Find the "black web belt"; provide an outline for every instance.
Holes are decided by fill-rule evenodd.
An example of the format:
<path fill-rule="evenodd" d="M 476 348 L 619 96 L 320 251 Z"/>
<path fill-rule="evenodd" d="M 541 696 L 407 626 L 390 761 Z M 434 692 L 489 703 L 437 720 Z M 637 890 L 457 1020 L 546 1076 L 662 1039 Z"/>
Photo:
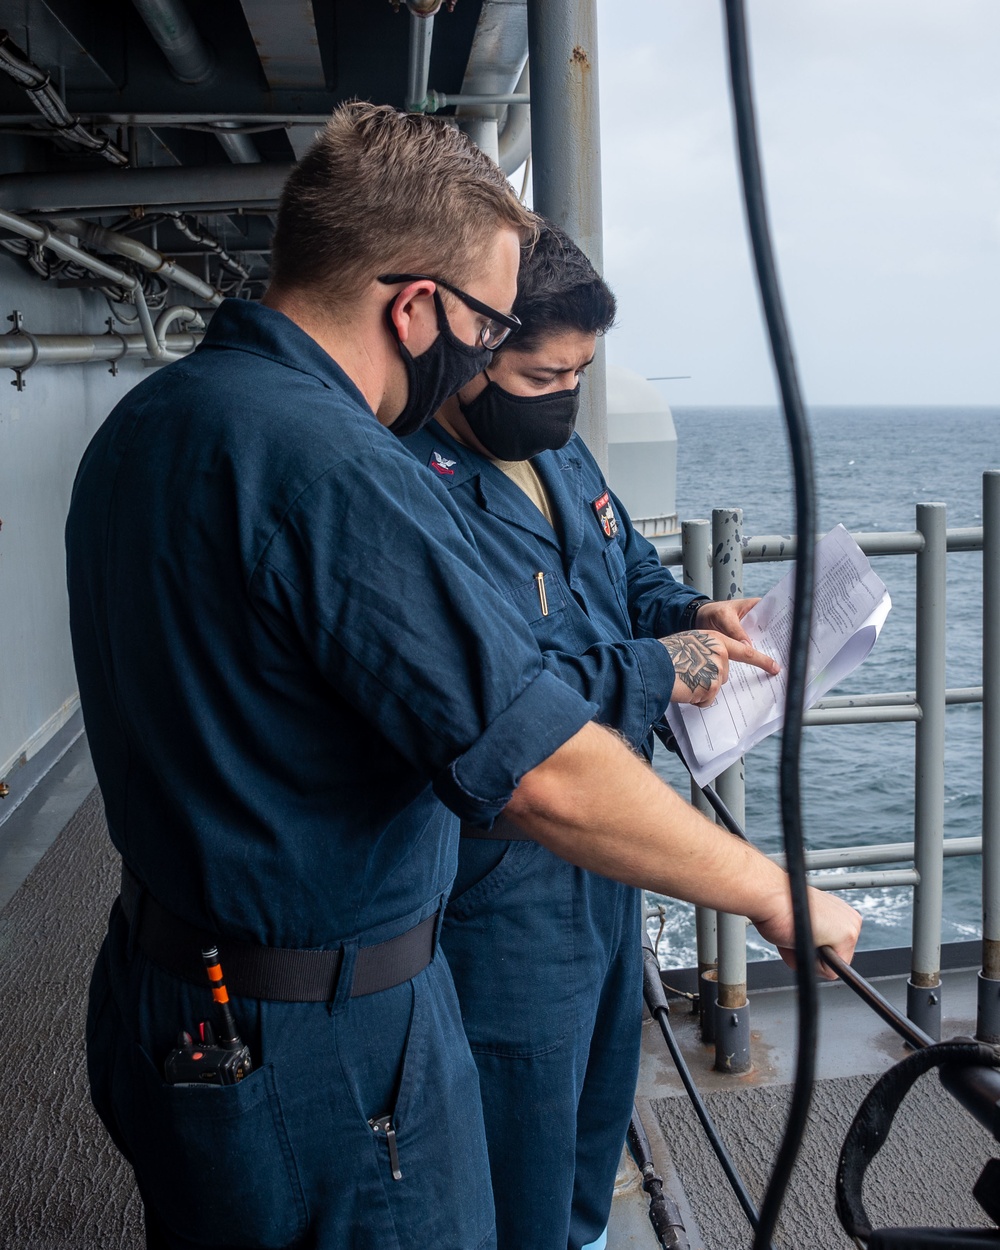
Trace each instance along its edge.
<path fill-rule="evenodd" d="M 494 823 L 491 829 L 487 830 L 463 821 L 460 827 L 461 837 L 466 838 L 506 840 L 533 840 L 530 835 L 517 825 L 512 819 L 501 814 Z"/>
<path fill-rule="evenodd" d="M 328 1002 L 334 997 L 343 960 L 343 949 L 313 950 L 269 947 L 223 938 L 190 925 L 162 907 L 123 864 L 120 899 L 125 916 L 133 928 L 133 941 L 150 959 L 181 978 L 200 984 L 207 984 L 201 949 L 217 944 L 229 993 L 235 996 L 285 1002 Z M 436 912 L 404 933 L 383 942 L 358 948 L 349 997 L 368 995 L 409 981 L 430 964 L 434 954 L 437 916 Z"/>

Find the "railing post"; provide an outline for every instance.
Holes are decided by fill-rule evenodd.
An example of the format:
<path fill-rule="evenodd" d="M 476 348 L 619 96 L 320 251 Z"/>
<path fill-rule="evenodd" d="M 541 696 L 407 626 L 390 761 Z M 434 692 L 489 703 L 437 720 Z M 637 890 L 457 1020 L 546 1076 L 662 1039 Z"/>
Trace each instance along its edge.
<path fill-rule="evenodd" d="M 712 909 L 699 907 L 695 910 L 698 970 L 699 1018 L 701 1035 L 704 1042 L 713 1042 L 715 1038 L 715 1007 L 717 996 L 718 947 L 717 942 L 717 913 Z M 682 525 L 683 582 L 709 597 L 713 595 L 712 576 L 711 533 L 708 520 L 687 520 Z M 714 813 L 698 786 L 691 781 L 691 802 L 708 819 L 715 821 Z"/>
<path fill-rule="evenodd" d="M 983 964 L 978 986 L 977 1035 L 978 1040 L 1000 1043 L 1000 470 L 989 470 L 983 476 L 983 739 L 983 794 L 982 817 L 983 853 Z"/>
<path fill-rule="evenodd" d="M 914 890 L 911 976 L 907 988 L 907 1013 L 910 1019 L 935 1039 L 940 1039 L 941 1013 L 940 955 L 943 890 L 945 702 L 946 576 L 947 546 L 945 504 L 925 503 L 916 505 L 916 527 L 925 541 L 916 559 L 916 693 L 921 715 L 915 730 L 915 863 L 920 879 Z"/>
<path fill-rule="evenodd" d="M 750 1045 L 750 1016 L 746 990 L 746 921 L 744 917 L 719 913 L 717 918 L 718 938 L 718 998 L 715 1015 L 715 1069 L 736 1074 L 746 1072 L 751 1068 Z M 713 598 L 718 601 L 742 596 L 742 509 L 714 509 L 712 521 Z M 741 825 L 745 824 L 745 791 L 742 759 L 720 775 L 715 784 L 720 796 Z"/>

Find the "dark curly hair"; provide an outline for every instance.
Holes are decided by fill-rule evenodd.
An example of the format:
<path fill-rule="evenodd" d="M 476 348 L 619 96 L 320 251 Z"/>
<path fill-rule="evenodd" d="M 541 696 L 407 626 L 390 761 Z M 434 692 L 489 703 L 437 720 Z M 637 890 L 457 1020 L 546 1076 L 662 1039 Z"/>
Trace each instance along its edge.
<path fill-rule="evenodd" d="M 616 301 L 612 292 L 583 252 L 566 233 L 544 218 L 540 218 L 540 231 L 533 248 L 523 250 L 518 277 L 518 290 L 512 312 L 522 321 L 522 328 L 501 347 L 501 351 L 529 352 L 536 349 L 540 341 L 552 334 L 571 329 L 602 335 L 612 327 L 616 313 Z"/>

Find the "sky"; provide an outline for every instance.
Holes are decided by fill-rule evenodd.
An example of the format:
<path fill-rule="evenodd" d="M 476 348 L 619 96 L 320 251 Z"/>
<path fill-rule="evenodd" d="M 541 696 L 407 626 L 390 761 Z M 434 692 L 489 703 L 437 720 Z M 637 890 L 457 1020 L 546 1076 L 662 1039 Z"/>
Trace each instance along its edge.
<path fill-rule="evenodd" d="M 747 11 L 760 140 L 774 245 L 804 394 L 808 404 L 1000 404 L 1000 3 L 996 0 L 748 0 Z M 658 384 L 672 406 L 774 404 L 776 396 L 748 249 L 733 140 L 721 0 L 598 0 L 605 274 L 620 300 L 618 327 L 608 337 L 608 359 L 645 375 L 690 374 L 690 379 Z"/>

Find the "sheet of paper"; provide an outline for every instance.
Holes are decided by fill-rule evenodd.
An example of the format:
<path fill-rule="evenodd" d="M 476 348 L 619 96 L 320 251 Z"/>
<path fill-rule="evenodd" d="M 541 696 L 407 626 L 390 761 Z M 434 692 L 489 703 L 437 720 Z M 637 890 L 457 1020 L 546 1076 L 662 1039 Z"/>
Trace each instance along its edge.
<path fill-rule="evenodd" d="M 793 568 L 744 618 L 744 626 L 755 647 L 779 660 L 783 672 L 773 678 L 757 668 L 734 662 L 730 664 L 729 677 L 714 704 L 706 708 L 671 703 L 666 718 L 697 784 L 707 784 L 754 746 L 781 727 L 783 722 L 795 572 Z M 870 654 L 891 606 L 886 588 L 846 529 L 840 524 L 818 542 L 816 550 L 816 584 L 807 673 L 806 705 L 811 706 L 850 674 Z"/>

